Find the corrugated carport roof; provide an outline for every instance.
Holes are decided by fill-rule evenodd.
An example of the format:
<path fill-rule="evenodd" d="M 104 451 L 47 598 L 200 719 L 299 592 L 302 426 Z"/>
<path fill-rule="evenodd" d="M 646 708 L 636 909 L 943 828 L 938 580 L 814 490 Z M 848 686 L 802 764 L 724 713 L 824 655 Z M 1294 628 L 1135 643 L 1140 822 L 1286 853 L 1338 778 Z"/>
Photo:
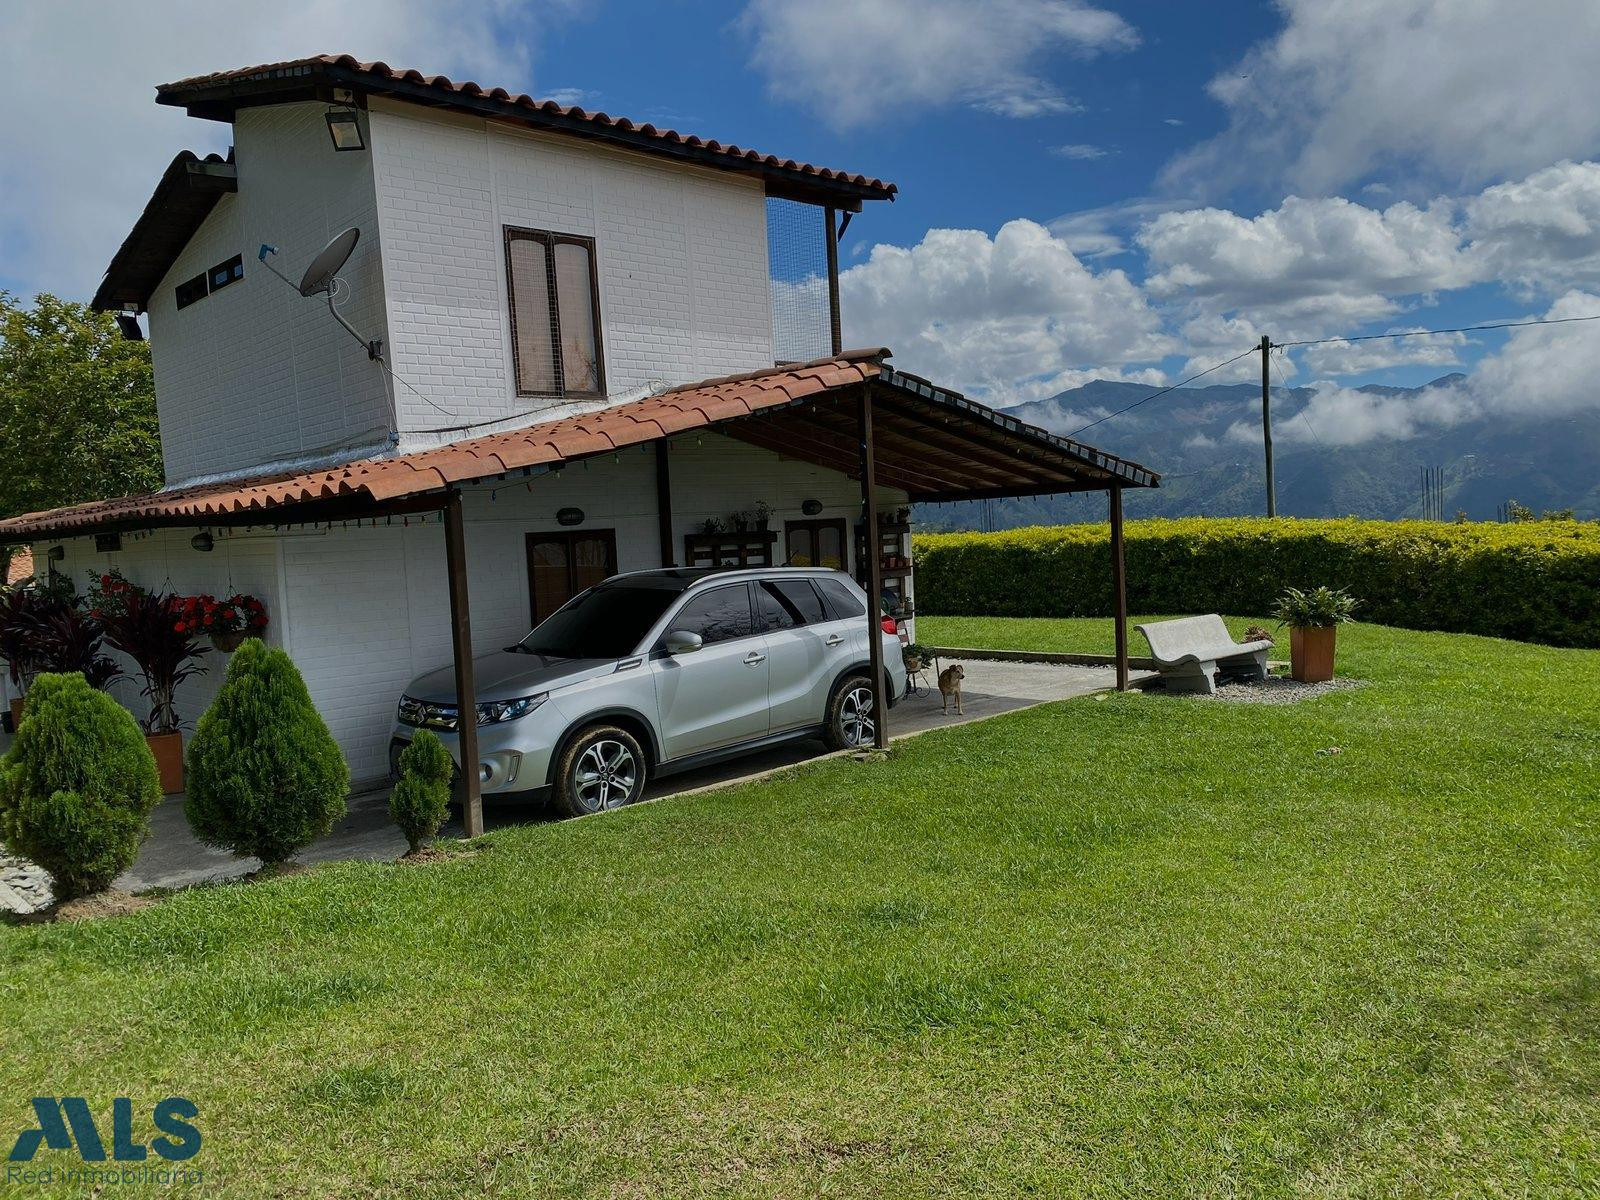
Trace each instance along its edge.
<path fill-rule="evenodd" d="M 929 501 L 1159 486 L 1159 476 L 1140 465 L 1044 431 L 888 366 L 888 350 L 880 348 L 692 384 L 596 412 L 468 439 L 434 449 L 386 458 L 360 460 L 329 470 L 263 476 L 94 502 L 0 521 L 0 544 L 148 527 L 349 519 L 435 507 L 448 488 L 602 455 L 694 430 L 708 429 L 791 458 L 856 476 L 859 472 L 857 405 L 862 387 L 872 389 L 878 482 L 905 490 L 913 501 Z"/>

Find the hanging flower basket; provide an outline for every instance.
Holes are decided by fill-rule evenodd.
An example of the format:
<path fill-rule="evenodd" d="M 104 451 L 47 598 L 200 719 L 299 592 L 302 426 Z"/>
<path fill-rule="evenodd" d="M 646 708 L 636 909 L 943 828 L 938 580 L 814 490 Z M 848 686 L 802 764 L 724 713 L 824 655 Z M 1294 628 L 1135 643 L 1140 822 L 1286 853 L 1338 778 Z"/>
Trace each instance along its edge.
<path fill-rule="evenodd" d="M 261 637 L 268 623 L 263 603 L 253 596 L 235 594 L 222 601 L 205 594 L 185 598 L 183 620 L 190 632 L 207 634 L 216 650 L 226 653 L 236 651 L 247 637 Z"/>

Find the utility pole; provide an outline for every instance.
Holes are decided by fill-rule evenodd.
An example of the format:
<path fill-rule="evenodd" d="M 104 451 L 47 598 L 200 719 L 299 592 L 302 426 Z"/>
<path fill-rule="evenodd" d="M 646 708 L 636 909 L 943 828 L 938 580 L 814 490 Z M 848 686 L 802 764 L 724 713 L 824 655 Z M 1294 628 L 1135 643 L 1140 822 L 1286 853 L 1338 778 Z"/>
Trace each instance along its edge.
<path fill-rule="evenodd" d="M 1276 503 L 1270 406 L 1270 352 L 1272 344 L 1268 335 L 1262 335 L 1260 349 L 1261 356 L 1262 420 L 1265 460 L 1266 512 L 1269 518 L 1276 517 Z"/>

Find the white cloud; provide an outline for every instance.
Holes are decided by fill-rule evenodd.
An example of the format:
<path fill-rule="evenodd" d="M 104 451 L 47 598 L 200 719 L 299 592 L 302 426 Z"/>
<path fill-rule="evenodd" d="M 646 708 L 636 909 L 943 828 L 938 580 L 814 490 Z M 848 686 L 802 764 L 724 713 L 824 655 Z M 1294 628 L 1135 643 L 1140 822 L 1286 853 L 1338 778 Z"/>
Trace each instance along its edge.
<path fill-rule="evenodd" d="M 574 11 L 573 3 L 520 0 L 438 3 L 427 0 L 294 0 L 202 10 L 179 0 L 152 0 L 136 5 L 112 5 L 90 0 L 8 5 L 0 38 L 0 71 L 9 118 L 0 129 L 0 286 L 87 298 L 173 154 L 182 149 L 225 151 L 231 132 L 226 124 L 189 119 L 181 110 L 154 104 L 154 86 L 191 75 L 325 52 L 343 52 L 495 85 L 529 89 L 533 46 L 506 29 L 538 29 L 542 21 Z"/>
<path fill-rule="evenodd" d="M 1452 205 L 1441 201 L 1424 209 L 1402 202 L 1380 212 L 1341 198 L 1307 199 L 1291 196 L 1275 209 L 1253 218 L 1213 207 L 1158 215 L 1137 237 L 1152 267 L 1146 284 L 1152 295 L 1165 300 L 1204 301 L 1221 309 L 1271 312 L 1279 321 L 1326 313 L 1328 318 L 1344 322 L 1372 320 L 1394 311 L 1394 297 L 1465 286 L 1476 279 L 1452 220 Z"/>
<path fill-rule="evenodd" d="M 1274 433 L 1286 442 L 1316 442 L 1327 446 L 1360 444 L 1377 439 L 1402 440 L 1485 417 L 1507 420 L 1559 418 L 1579 412 L 1600 410 L 1600 394 L 1593 382 L 1600 377 L 1600 339 L 1590 325 L 1531 326 L 1514 330 L 1500 352 L 1483 358 L 1466 379 L 1395 394 L 1357 390 L 1326 383 L 1314 384 L 1314 395 L 1301 409 L 1282 414 Z M 1600 296 L 1575 290 L 1559 298 L 1543 315 L 1549 319 L 1600 314 Z M 1229 428 L 1227 438 L 1242 443 L 1259 442 L 1259 426 L 1240 421 Z"/>
<path fill-rule="evenodd" d="M 1336 342 L 1305 348 L 1300 354 L 1305 370 L 1317 377 L 1350 375 L 1401 366 L 1430 366 L 1445 367 L 1461 365 L 1460 350 L 1469 344 L 1465 335 L 1457 333 L 1361 342 Z M 1423 327 L 1411 325 L 1410 332 Z M 1402 332 L 1397 329 L 1384 332 Z"/>
<path fill-rule="evenodd" d="M 978 230 L 932 230 L 912 248 L 878 244 L 866 262 L 849 268 L 840 278 L 846 341 L 889 345 L 903 368 L 1006 403 L 1047 395 L 1129 364 L 1149 364 L 1172 348 L 1139 288 L 1120 270 L 1093 272 L 1061 240 L 1033 221 L 1018 220 L 1007 223 L 992 237 Z"/>
<path fill-rule="evenodd" d="M 1114 152 L 1103 147 L 1091 144 L 1075 143 L 1052 147 L 1050 153 L 1061 158 L 1083 161 L 1100 159 L 1106 157 Z"/>
<path fill-rule="evenodd" d="M 1138 35 L 1120 16 L 1081 0 L 995 0 L 980 6 L 957 0 L 752 0 L 742 15 L 741 26 L 753 37 L 753 64 L 766 75 L 773 95 L 805 105 L 839 128 L 855 126 L 901 112 L 960 103 L 1011 117 L 1033 117 L 1074 111 L 1078 105 L 1038 73 L 1038 61 L 1050 52 L 1068 51 L 1083 54 L 1130 48 Z"/>
<path fill-rule="evenodd" d="M 1600 284 L 1600 163 L 1565 161 L 1536 172 L 1524 179 L 1491 186 L 1466 203 L 1465 232 L 1486 273 L 1524 287 L 1560 287 L 1577 283 Z"/>
<path fill-rule="evenodd" d="M 1557 160 L 1590 154 L 1600 140 L 1600 73 L 1593 68 L 1600 39 L 1600 5 L 1587 0 L 1278 0 L 1286 26 L 1212 81 L 1210 92 L 1228 111 L 1230 122 L 1224 133 L 1179 158 L 1171 167 L 1170 179 L 1191 188 L 1202 182 L 1219 189 L 1268 176 L 1318 195 L 1361 180 L 1380 169 L 1403 165 L 1410 177 L 1454 189 L 1537 169 Z"/>

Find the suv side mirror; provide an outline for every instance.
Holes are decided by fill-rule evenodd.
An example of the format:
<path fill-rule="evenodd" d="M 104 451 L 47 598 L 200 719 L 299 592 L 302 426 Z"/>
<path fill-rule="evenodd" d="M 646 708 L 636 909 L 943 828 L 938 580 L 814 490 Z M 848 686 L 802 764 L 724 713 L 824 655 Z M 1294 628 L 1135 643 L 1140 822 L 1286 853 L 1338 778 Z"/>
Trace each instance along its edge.
<path fill-rule="evenodd" d="M 665 647 L 668 653 L 675 656 L 699 651 L 704 646 L 703 638 L 699 634 L 686 630 L 673 630 L 666 635 L 665 642 Z"/>

